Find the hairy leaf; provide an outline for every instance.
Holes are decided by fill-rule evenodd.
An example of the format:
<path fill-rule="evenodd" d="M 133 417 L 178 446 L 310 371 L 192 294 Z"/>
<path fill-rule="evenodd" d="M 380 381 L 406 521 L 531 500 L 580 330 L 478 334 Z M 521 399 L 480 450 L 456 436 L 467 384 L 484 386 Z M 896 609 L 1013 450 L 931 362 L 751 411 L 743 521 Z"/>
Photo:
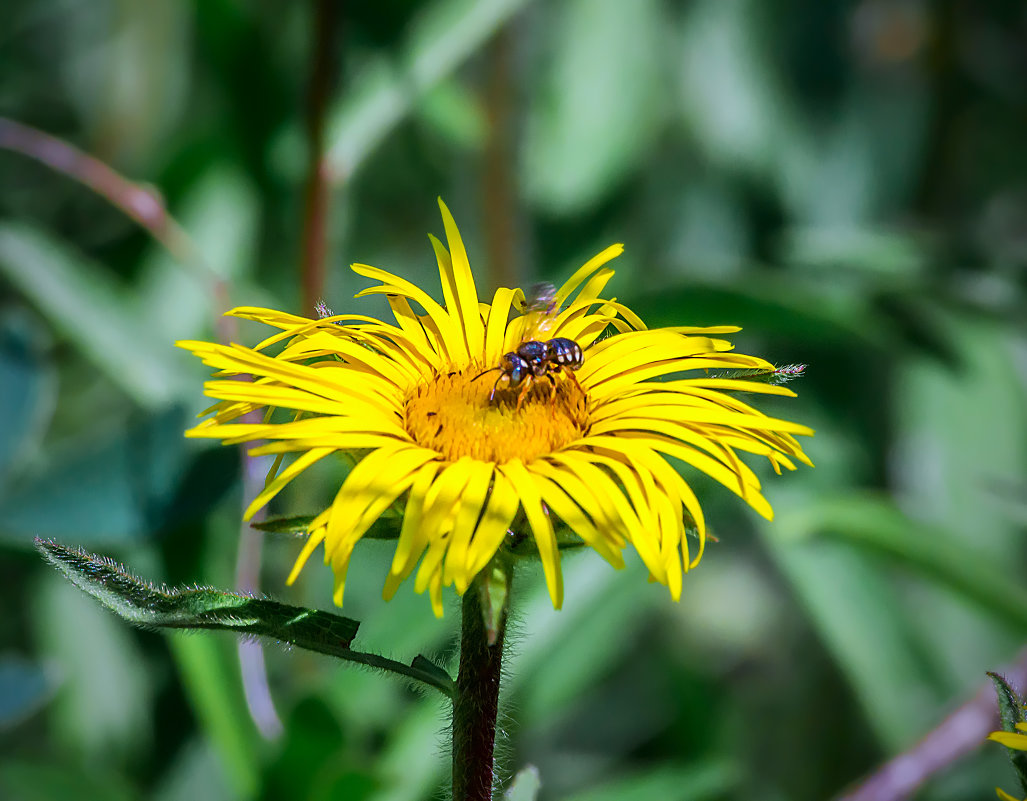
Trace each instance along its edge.
<path fill-rule="evenodd" d="M 266 599 L 204 587 L 180 589 L 159 588 L 132 575 L 110 559 L 60 545 L 51 541 L 36 539 L 36 545 L 43 556 L 75 585 L 127 621 L 146 627 L 226 630 L 253 636 L 267 637 L 302 648 L 418 680 L 449 696 L 452 692 L 452 682 L 440 667 L 426 668 L 427 659 L 419 655 L 410 666 L 373 654 L 349 649 L 359 625 L 357 621 L 323 611 L 288 605 Z"/>

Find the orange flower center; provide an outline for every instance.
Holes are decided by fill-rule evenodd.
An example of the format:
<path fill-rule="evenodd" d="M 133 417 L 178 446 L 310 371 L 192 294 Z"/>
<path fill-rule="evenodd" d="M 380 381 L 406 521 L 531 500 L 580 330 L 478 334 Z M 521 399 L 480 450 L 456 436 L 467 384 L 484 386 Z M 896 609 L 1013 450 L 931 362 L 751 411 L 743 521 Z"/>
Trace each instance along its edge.
<path fill-rule="evenodd" d="M 466 456 L 482 461 L 503 462 L 518 458 L 526 462 L 559 449 L 583 435 L 588 425 L 586 396 L 575 382 L 566 375 L 558 374 L 552 378 L 529 379 L 529 384 L 512 389 L 505 387 L 506 379 L 501 380 L 492 401 L 489 397 L 497 376 L 496 371 L 481 374 L 480 366 L 472 365 L 464 370 L 440 375 L 416 388 L 406 403 L 406 430 L 418 444 L 438 452 L 448 460 L 454 461 Z"/>

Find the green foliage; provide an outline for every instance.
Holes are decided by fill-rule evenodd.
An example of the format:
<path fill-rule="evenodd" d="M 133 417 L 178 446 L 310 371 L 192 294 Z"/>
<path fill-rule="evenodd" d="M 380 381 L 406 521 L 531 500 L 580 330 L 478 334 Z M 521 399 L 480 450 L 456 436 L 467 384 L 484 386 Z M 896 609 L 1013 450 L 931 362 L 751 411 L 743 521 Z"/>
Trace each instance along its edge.
<path fill-rule="evenodd" d="M 625 242 L 610 289 L 652 326 L 742 324 L 737 349 L 808 366 L 791 399 L 751 398 L 764 410 L 817 428 L 808 450 L 817 467 L 764 482 L 777 519 L 765 526 L 732 497 L 689 473 L 716 537 L 674 606 L 633 557 L 619 573 L 561 533 L 567 592 L 563 611 L 552 612 L 528 540 L 517 543 L 505 692 L 501 777 L 533 764 L 511 792 L 535 798 L 828 798 L 928 732 L 983 684 L 985 671 L 1016 659 L 1027 623 L 1024 571 L 1027 399 L 1022 373 L 1027 159 L 1021 55 L 1025 21 L 1019 5 L 798 0 L 596 0 L 395 0 L 342 6 L 323 148 L 330 179 L 324 300 L 340 313 L 384 314 L 384 299 L 349 300 L 367 285 L 344 269 L 353 260 L 386 267 L 439 293 L 426 232 L 439 233 L 434 198 L 442 194 L 460 222 L 481 289 L 564 278 L 606 244 Z M 102 551 L 168 585 L 236 586 L 240 510 L 262 476 L 234 450 L 183 439 L 208 374 L 170 344 L 181 337 L 254 342 L 266 332 L 219 316 L 231 305 L 268 305 L 302 314 L 300 282 L 315 4 L 13 0 L 3 5 L 4 77 L 0 114 L 65 140 L 160 197 L 182 233 L 172 252 L 137 227 L 97 186 L 13 151 L 0 123 L 0 685 L 0 798 L 195 801 L 351 798 L 402 801 L 439 797 L 447 781 L 445 696 L 410 692 L 411 684 L 448 688 L 457 600 L 449 595 L 442 622 L 409 586 L 381 603 L 398 518 L 383 520 L 356 549 L 344 613 L 360 620 L 360 653 L 343 646 L 354 624 L 316 610 L 331 599 L 329 572 L 313 557 L 294 587 L 284 585 L 312 513 L 330 502 L 345 469 L 329 460 L 274 499 L 253 585 L 289 603 L 205 588 L 165 592 L 72 549 L 50 553 L 85 586 L 142 626 L 125 627 L 34 557 L 35 536 Z M 1001 779 L 983 747 L 919 790 L 923 801 L 984 797 Z M 297 646 L 240 658 L 236 637 L 148 630 L 164 624 L 209 626 Z M 260 672 L 285 733 L 268 741 L 253 722 L 249 681 Z M 323 656 L 374 657 L 408 672 L 399 683 Z"/>

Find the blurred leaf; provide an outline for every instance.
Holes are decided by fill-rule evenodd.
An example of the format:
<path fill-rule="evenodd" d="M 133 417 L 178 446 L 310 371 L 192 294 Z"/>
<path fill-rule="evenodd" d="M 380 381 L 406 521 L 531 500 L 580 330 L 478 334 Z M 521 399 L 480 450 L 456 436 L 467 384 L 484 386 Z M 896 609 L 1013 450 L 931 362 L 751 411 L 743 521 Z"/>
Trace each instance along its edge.
<path fill-rule="evenodd" d="M 522 604 L 522 612 L 535 621 L 528 649 L 511 654 L 507 661 L 510 676 L 507 683 L 507 692 L 518 694 L 521 724 L 526 726 L 552 721 L 611 668 L 623 654 L 623 638 L 616 632 L 631 632 L 635 623 L 658 596 L 654 593 L 638 593 L 638 587 L 644 576 L 637 563 L 622 571 L 613 571 L 609 565 L 590 554 L 583 554 L 580 560 L 564 562 L 566 594 L 564 606 L 560 613 L 552 612 L 543 588 L 530 604 Z"/>
<path fill-rule="evenodd" d="M 32 323 L 27 314 L 15 312 L 0 318 L 0 388 L 0 420 L 4 421 L 0 429 L 0 478 L 17 469 L 17 461 L 41 439 L 53 413 L 56 399 L 57 377 L 52 361 L 44 351 L 48 344 L 39 326 Z"/>
<path fill-rule="evenodd" d="M 377 768 L 380 781 L 380 789 L 370 797 L 375 801 L 420 801 L 440 795 L 438 789 L 440 784 L 448 781 L 451 771 L 451 764 L 439 755 L 440 718 L 451 713 L 451 708 L 443 709 L 434 698 L 430 698 L 414 707 L 405 709 L 403 717 L 389 729 L 384 745 L 379 752 Z"/>
<path fill-rule="evenodd" d="M 148 323 L 160 340 L 169 343 L 177 339 L 195 337 L 198 331 L 211 330 L 228 299 L 213 291 L 212 278 L 218 278 L 231 288 L 232 298 L 246 297 L 256 303 L 256 290 L 243 284 L 243 279 L 252 273 L 258 239 L 259 198 L 251 181 L 238 170 L 219 163 L 202 174 L 190 187 L 188 194 L 175 206 L 179 222 L 210 272 L 201 274 L 182 265 L 164 247 L 154 244 L 142 267 L 138 290 L 138 305 L 146 314 Z"/>
<path fill-rule="evenodd" d="M 349 648 L 360 624 L 356 621 L 329 613 L 205 587 L 180 590 L 160 589 L 131 575 L 109 559 L 38 539 L 35 544 L 45 559 L 61 572 L 75 585 L 128 622 L 145 627 L 224 630 L 251 636 L 267 637 L 291 645 L 421 681 L 447 695 L 452 695 L 452 682 L 441 668 L 425 669 L 426 659 L 418 656 L 410 666 L 373 654 L 354 651 Z"/>
<path fill-rule="evenodd" d="M 960 355 L 945 320 L 936 314 L 935 304 L 925 300 L 919 288 L 903 292 L 882 292 L 873 300 L 885 319 L 896 329 L 893 338 L 918 349 L 943 363 L 951 369 L 960 367 Z"/>
<path fill-rule="evenodd" d="M 527 765 L 516 773 L 508 789 L 504 792 L 503 797 L 505 801 L 535 801 L 541 786 L 541 780 L 538 768 L 533 765 Z"/>
<path fill-rule="evenodd" d="M 61 89 L 89 130 L 89 138 L 99 140 L 103 148 L 120 163 L 146 163 L 146 157 L 165 144 L 169 127 L 177 121 L 188 95 L 190 58 L 191 8 L 174 0 L 156 0 L 143 7 L 133 3 L 112 5 L 106 13 L 98 16 L 66 14 L 70 41 L 89 42 L 87 47 L 67 52 L 60 61 L 61 75 L 68 86 Z"/>
<path fill-rule="evenodd" d="M 419 116 L 438 133 L 457 146 L 464 149 L 477 149 L 483 145 L 488 131 L 488 121 L 477 97 L 468 89 L 454 80 L 443 80 L 424 94 L 417 104 L 416 110 Z"/>
<path fill-rule="evenodd" d="M 223 801 L 240 797 L 230 788 L 223 768 L 213 748 L 207 739 L 197 736 L 185 744 L 174 756 L 164 761 L 164 774 L 161 781 L 152 794 L 152 801 Z"/>
<path fill-rule="evenodd" d="M 371 760 L 353 758 L 347 748 L 347 735 L 352 734 L 344 729 L 321 701 L 312 697 L 300 702 L 290 715 L 286 727 L 286 739 L 278 757 L 266 772 L 262 798 L 272 801 L 281 798 L 311 801 L 333 801 L 337 799 L 368 799 L 379 784 L 373 773 L 374 764 Z"/>
<path fill-rule="evenodd" d="M 903 359 L 894 375 L 892 436 L 888 452 L 898 505 L 912 516 L 947 532 L 958 542 L 968 566 L 979 564 L 978 559 L 987 559 L 991 565 L 1011 565 L 1022 556 L 1024 532 L 994 500 L 994 487 L 1027 475 L 1027 391 L 1017 369 L 1023 338 L 1007 328 L 976 316 L 945 312 L 936 306 L 935 311 L 955 352 L 958 370 L 932 359 Z M 1023 638 L 1009 629 L 1009 618 L 993 619 L 966 602 L 964 593 L 940 592 L 935 586 L 911 586 L 906 600 L 915 615 L 929 615 L 934 625 L 923 627 L 922 637 L 952 687 L 968 687 L 978 679 L 983 665 L 1000 663 Z M 992 585 L 978 590 L 996 596 L 1001 572 Z M 985 600 L 977 595 L 975 605 Z"/>
<path fill-rule="evenodd" d="M 285 727 L 285 738 L 277 757 L 266 769 L 262 797 L 269 799 L 280 798 L 307 799 L 314 797 L 314 787 L 323 783 L 321 774 L 345 757 L 346 732 L 322 701 L 316 697 L 309 697 L 299 701 L 289 714 Z"/>
<path fill-rule="evenodd" d="M 902 606 L 878 569 L 858 553 L 833 543 L 799 541 L 781 536 L 790 530 L 787 522 L 779 520 L 761 527 L 771 552 L 793 588 L 823 642 L 850 683 L 874 730 L 889 752 L 906 747 L 930 725 L 944 697 L 923 658 L 914 649 L 913 629 L 900 611 Z"/>
<path fill-rule="evenodd" d="M 662 3 L 652 0 L 625 3 L 620 0 L 574 0 L 548 9 L 557 16 L 551 30 L 553 60 L 541 91 L 535 95 L 527 118 L 524 151 L 524 189 L 535 205 L 548 212 L 570 214 L 592 206 L 636 169 L 660 129 L 667 94 L 658 47 L 665 25 Z"/>
<path fill-rule="evenodd" d="M 792 227 L 781 236 L 780 254 L 783 261 L 812 269 L 820 269 L 834 277 L 840 270 L 863 274 L 865 278 L 874 280 L 879 287 L 900 282 L 907 283 L 926 269 L 924 246 L 908 234 L 866 227 L 810 227 Z"/>
<path fill-rule="evenodd" d="M 821 498 L 788 515 L 782 528 L 799 537 L 821 536 L 840 540 L 870 552 L 878 553 L 946 586 L 983 607 L 986 611 L 1027 635 L 1027 588 L 1010 578 L 1006 567 L 968 547 L 937 527 L 918 522 L 907 517 L 886 497 L 861 494 Z"/>
<path fill-rule="evenodd" d="M 724 762 L 708 762 L 686 767 L 661 767 L 627 776 L 605 781 L 594 789 L 576 793 L 566 797 L 565 801 L 703 801 L 707 799 L 719 799 L 738 785 L 742 774 L 737 765 Z"/>
<path fill-rule="evenodd" d="M 772 332 L 777 335 L 850 349 L 870 345 L 887 347 L 891 344 L 864 298 L 848 293 L 844 297 L 828 296 L 799 285 L 785 285 L 776 280 L 750 275 L 745 281 L 728 284 L 694 284 L 665 287 L 657 292 L 648 292 L 637 298 L 633 306 L 646 320 L 649 325 L 680 325 L 683 319 L 691 325 L 738 325 L 755 332 Z"/>
<path fill-rule="evenodd" d="M 41 231 L 24 224 L 0 221 L 0 272 L 40 310 L 57 330 L 132 398 L 143 406 L 154 408 L 168 403 L 190 379 L 171 346 L 154 335 L 140 310 L 134 305 L 125 288 L 118 286 L 109 274 Z"/>
<path fill-rule="evenodd" d="M 139 797 L 125 782 L 124 777 L 114 772 L 98 771 L 95 764 L 80 768 L 60 764 L 51 759 L 40 762 L 5 759 L 0 765 L 0 797 L 8 801 L 66 801 L 71 798 L 77 801 L 134 801 Z"/>
<path fill-rule="evenodd" d="M 345 180 L 354 173 L 391 130 L 410 112 L 416 100 L 476 51 L 529 0 L 435 0 L 418 20 L 398 60 L 398 68 L 384 61 L 367 66 L 333 111 L 327 139 L 328 145 L 327 159 L 335 176 Z"/>
<path fill-rule="evenodd" d="M 788 97 L 781 88 L 774 61 L 765 54 L 761 34 L 765 29 L 763 15 L 771 12 L 753 0 L 700 0 L 689 4 L 683 20 L 680 37 L 672 52 L 679 55 L 679 88 L 676 105 L 681 111 L 692 135 L 707 156 L 728 170 L 744 170 L 763 176 L 772 174 L 782 156 L 782 145 L 803 132 L 794 126 Z"/>
<path fill-rule="evenodd" d="M 9 653 L 0 655 L 0 732 L 12 728 L 35 713 L 50 700 L 58 684 L 52 671 Z"/>
<path fill-rule="evenodd" d="M 34 596 L 37 604 L 35 626 L 43 658 L 54 665 L 61 680 L 60 690 L 50 707 L 53 723 L 63 740 L 76 753 L 101 765 L 119 765 L 130 757 L 143 755 L 151 744 L 153 691 L 151 674 L 146 668 L 147 662 L 130 632 L 93 604 L 84 603 L 81 594 L 59 577 L 46 573 Z"/>
<path fill-rule="evenodd" d="M 28 547 L 33 536 L 73 537 L 77 542 L 93 545 L 114 544 L 151 536 L 190 508 L 190 503 L 176 504 L 181 499 L 174 497 L 190 450 L 182 435 L 186 420 L 183 410 L 173 408 L 135 424 L 107 431 L 103 440 L 90 439 L 52 455 L 46 469 L 24 476 L 0 495 L 0 541 L 18 542 Z M 224 470 L 204 487 L 218 487 L 221 480 L 231 479 L 232 473 Z"/>

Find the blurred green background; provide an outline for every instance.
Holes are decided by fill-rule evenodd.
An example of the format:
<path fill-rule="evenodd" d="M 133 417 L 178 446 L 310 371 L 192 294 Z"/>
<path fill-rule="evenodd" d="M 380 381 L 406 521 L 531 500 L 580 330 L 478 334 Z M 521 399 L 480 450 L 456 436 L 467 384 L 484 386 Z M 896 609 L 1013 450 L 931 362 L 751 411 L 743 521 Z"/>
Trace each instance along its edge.
<path fill-rule="evenodd" d="M 322 73 L 327 102 L 324 146 L 334 182 L 328 207 L 325 299 L 338 312 L 382 313 L 377 299 L 350 300 L 365 285 L 345 268 L 356 260 L 393 270 L 438 292 L 428 232 L 442 233 L 435 197 L 444 196 L 462 229 L 481 287 L 561 279 L 611 241 L 627 244 L 612 289 L 652 325 L 740 323 L 739 350 L 810 366 L 795 399 L 762 407 L 818 429 L 807 449 L 818 468 L 767 480 L 778 520 L 766 525 L 729 493 L 696 480 L 717 536 L 677 605 L 633 562 L 617 573 L 591 553 L 568 557 L 566 608 L 554 613 L 537 574 L 522 576 L 502 721 L 503 776 L 537 765 L 544 800 L 825 799 L 918 740 L 1016 654 L 1027 633 L 1024 532 L 1027 521 L 1027 338 L 1027 11 L 1021 1 L 895 0 L 391 0 L 340 4 L 323 41 L 334 42 L 338 68 Z M 160 193 L 196 248 L 172 254 L 99 194 L 21 155 L 0 149 L 0 686 L 0 796 L 16 799 L 280 799 L 405 801 L 444 797 L 449 766 L 444 705 L 395 681 L 270 645 L 265 652 L 272 710 L 248 714 L 236 641 L 222 635 L 165 636 L 124 626 L 44 566 L 30 545 L 36 535 L 111 555 L 151 581 L 235 585 L 243 467 L 237 450 L 184 441 L 180 433 L 201 408 L 205 368 L 171 346 L 176 338 L 215 338 L 223 304 L 270 305 L 308 315 L 300 280 L 312 64 L 316 50 L 317 5 L 246 0 L 7 0 L 0 7 L 0 114 L 58 136 Z M 358 644 L 407 661 L 419 652 L 451 660 L 459 608 L 451 594 L 443 622 L 406 586 L 389 605 L 379 599 L 390 548 L 370 541 L 359 548 L 344 613 L 363 622 Z M 1013 780 L 998 746 L 979 749 L 927 783 L 919 799 L 982 799 Z M 299 542 L 267 539 L 260 589 L 289 602 L 330 608 L 330 573 L 314 561 L 293 589 L 283 586 Z M 277 501 L 276 514 L 313 512 L 340 476 L 325 470 Z M 244 326 L 236 335 L 252 343 L 263 333 Z"/>

